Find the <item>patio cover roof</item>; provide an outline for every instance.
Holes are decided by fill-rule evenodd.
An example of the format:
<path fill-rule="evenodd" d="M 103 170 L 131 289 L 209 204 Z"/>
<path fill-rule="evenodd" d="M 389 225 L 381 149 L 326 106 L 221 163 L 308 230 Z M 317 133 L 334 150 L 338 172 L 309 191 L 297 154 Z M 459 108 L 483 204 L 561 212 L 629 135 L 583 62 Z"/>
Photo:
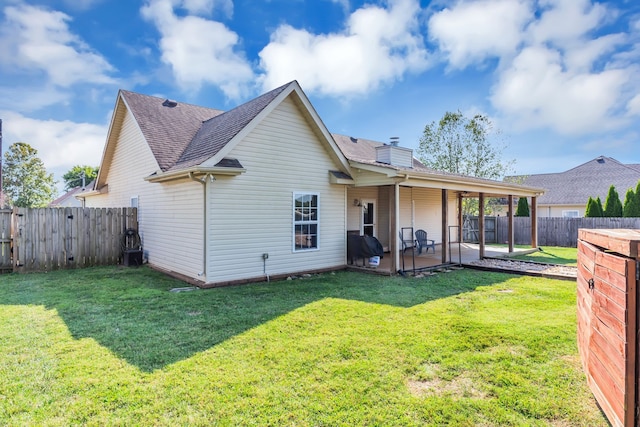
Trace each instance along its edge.
<path fill-rule="evenodd" d="M 376 148 L 385 144 L 379 142 L 336 134 L 332 134 L 338 146 L 349 161 L 356 186 L 393 185 L 397 183 L 402 186 L 445 189 L 458 192 L 464 197 L 478 197 L 481 192 L 487 197 L 504 197 L 510 195 L 521 197 L 538 197 L 544 194 L 544 189 L 507 182 L 480 178 L 434 170 L 425 166 L 417 159 L 413 158 L 413 167 L 405 167 L 387 164 L 376 161 Z"/>

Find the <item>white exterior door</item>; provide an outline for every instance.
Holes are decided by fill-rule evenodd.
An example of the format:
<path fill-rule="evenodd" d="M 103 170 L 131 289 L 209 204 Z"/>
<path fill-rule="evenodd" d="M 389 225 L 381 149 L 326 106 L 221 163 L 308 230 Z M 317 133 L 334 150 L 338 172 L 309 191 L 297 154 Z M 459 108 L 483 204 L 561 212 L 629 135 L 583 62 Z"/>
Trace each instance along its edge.
<path fill-rule="evenodd" d="M 375 237 L 377 236 L 376 224 L 377 218 L 377 213 L 375 208 L 376 204 L 376 200 L 363 200 L 362 203 L 361 228 L 360 232 L 363 235 L 369 235 Z"/>

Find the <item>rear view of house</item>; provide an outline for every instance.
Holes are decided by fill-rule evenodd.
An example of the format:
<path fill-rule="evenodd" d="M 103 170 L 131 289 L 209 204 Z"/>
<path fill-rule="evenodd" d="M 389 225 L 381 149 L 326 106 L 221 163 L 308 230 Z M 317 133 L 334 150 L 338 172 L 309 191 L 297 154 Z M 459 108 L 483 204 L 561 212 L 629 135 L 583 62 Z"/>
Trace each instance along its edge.
<path fill-rule="evenodd" d="M 346 183 L 350 182 L 348 163 L 295 80 L 227 112 L 124 91 L 119 92 L 94 190 L 85 196 L 86 206 L 137 206 L 145 257 L 152 266 L 173 273 L 198 284 L 219 284 L 260 279 L 270 276 L 343 267 L 346 259 L 345 235 Z"/>
<path fill-rule="evenodd" d="M 409 148 L 330 133 L 295 80 L 226 112 L 125 91 L 119 91 L 99 171 L 92 191 L 82 193 L 86 207 L 109 207 L 137 206 L 145 259 L 154 267 L 179 276 L 199 285 L 221 285 L 305 272 L 342 268 L 347 264 L 347 234 L 374 236 L 391 256 L 389 272 L 394 273 L 399 267 L 400 234 L 424 228 L 436 245 L 442 245 L 442 263 L 448 262 L 446 245 L 455 240 L 450 234 L 453 228 L 461 234 L 461 202 L 464 197 L 511 197 L 515 195 L 535 198 L 542 193 L 540 189 L 436 171 L 427 168 L 414 158 Z"/>

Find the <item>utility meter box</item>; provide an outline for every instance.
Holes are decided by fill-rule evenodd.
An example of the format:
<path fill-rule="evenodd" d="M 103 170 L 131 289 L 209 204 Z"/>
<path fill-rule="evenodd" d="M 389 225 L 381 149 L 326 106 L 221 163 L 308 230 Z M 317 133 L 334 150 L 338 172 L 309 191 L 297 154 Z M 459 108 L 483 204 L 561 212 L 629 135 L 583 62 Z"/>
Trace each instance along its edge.
<path fill-rule="evenodd" d="M 590 388 L 603 411 L 613 426 L 629 427 L 638 425 L 638 400 L 640 383 L 639 379 L 638 317 L 637 313 L 640 245 L 640 230 L 630 229 L 579 229 L 578 234 L 577 317 L 578 321 L 577 330 L 578 345 L 583 368 Z"/>

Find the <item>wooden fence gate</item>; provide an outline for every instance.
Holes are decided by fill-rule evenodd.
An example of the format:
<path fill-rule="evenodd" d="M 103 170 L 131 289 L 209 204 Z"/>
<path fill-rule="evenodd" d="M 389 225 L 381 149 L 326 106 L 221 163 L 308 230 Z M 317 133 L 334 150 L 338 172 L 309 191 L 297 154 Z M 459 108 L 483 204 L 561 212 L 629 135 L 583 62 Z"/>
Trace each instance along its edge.
<path fill-rule="evenodd" d="M 79 268 L 102 265 L 116 265 L 122 261 L 123 251 L 123 236 L 126 229 L 138 230 L 137 208 L 15 208 L 11 210 L 0 210 L 0 226 L 8 222 L 7 237 L 2 237 L 2 260 L 5 270 L 16 272 L 50 271 L 60 269 Z M 5 254 L 8 259 L 4 265 Z"/>
<path fill-rule="evenodd" d="M 12 209 L 0 209 L 0 273 L 12 272 L 13 270 L 11 248 L 11 225 Z"/>
<path fill-rule="evenodd" d="M 637 339 L 638 325 L 637 315 L 640 230 L 602 230 L 580 229 L 578 239 L 578 270 L 577 287 L 578 345 L 583 368 L 589 385 L 598 403 L 613 426 L 631 427 L 637 425 L 638 417 L 638 356 L 639 352 Z"/>

